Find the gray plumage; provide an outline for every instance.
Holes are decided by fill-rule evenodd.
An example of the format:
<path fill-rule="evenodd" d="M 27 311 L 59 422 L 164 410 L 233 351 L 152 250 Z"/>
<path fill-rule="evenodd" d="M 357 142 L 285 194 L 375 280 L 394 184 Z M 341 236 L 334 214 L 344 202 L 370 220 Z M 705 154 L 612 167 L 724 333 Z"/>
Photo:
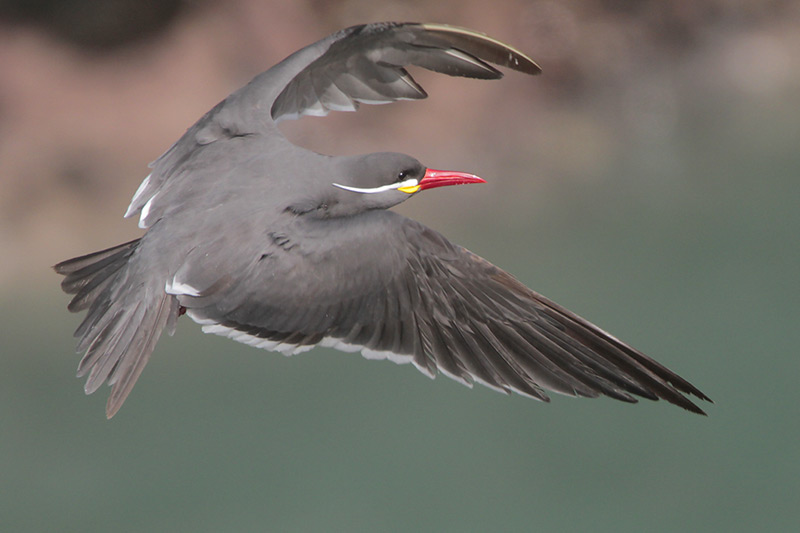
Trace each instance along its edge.
<path fill-rule="evenodd" d="M 383 153 L 354 157 L 335 157 L 317 154 L 289 143 L 276 127 L 278 120 L 358 108 L 359 103 L 384 103 L 427 96 L 403 67 L 413 65 L 452 75 L 496 80 L 503 75 L 489 63 L 532 74 L 540 68 L 522 53 L 479 33 L 441 25 L 384 23 L 351 27 L 298 51 L 215 106 L 151 166 L 153 170 L 136 193 L 125 216 L 138 216 L 146 233 L 141 239 L 55 265 L 67 293 L 74 294 L 69 311 L 88 311 L 76 334 L 79 352 L 85 352 L 77 375 L 88 375 L 85 392 L 92 393 L 104 382 L 112 386 L 106 415 L 115 414 L 134 385 L 164 328 L 171 334 L 183 311 L 209 331 L 263 348 L 294 354 L 320 344 L 410 364 L 432 377 L 439 371 L 465 384 L 481 383 L 504 392 L 514 391 L 547 402 L 546 389 L 573 396 L 607 396 L 634 403 L 636 396 L 666 400 L 696 413 L 703 411 L 683 394 L 709 399 L 691 384 L 648 357 L 522 285 L 510 275 L 425 226 L 387 210 L 417 192 L 431 172 L 410 156 Z"/>

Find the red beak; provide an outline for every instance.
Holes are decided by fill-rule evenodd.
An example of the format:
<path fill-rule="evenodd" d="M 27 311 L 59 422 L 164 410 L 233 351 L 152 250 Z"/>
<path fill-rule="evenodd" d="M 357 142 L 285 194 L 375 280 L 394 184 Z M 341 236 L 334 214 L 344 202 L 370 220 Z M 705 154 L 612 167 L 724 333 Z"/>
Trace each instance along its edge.
<path fill-rule="evenodd" d="M 486 183 L 486 181 L 478 176 L 462 172 L 427 169 L 422 179 L 419 183 L 419 190 L 429 189 L 438 187 L 462 184 L 479 183 Z"/>

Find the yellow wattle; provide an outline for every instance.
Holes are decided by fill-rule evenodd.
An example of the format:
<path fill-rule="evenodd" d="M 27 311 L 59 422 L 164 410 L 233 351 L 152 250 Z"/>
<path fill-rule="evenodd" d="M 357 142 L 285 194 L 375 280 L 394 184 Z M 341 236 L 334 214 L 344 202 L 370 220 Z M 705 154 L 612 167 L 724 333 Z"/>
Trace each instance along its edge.
<path fill-rule="evenodd" d="M 410 194 L 412 194 L 420 190 L 420 186 L 418 183 L 417 185 L 397 188 L 399 189 L 397 190 Z"/>

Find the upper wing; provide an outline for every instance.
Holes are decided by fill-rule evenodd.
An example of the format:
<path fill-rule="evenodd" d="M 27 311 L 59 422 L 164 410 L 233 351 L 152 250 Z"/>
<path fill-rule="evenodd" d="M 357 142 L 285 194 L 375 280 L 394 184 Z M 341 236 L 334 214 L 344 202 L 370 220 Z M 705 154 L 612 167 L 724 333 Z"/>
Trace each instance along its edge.
<path fill-rule="evenodd" d="M 286 150 L 288 142 L 274 124 L 279 120 L 307 115 L 325 115 L 331 110 L 356 110 L 359 103 L 386 103 L 401 99 L 419 99 L 427 96 L 403 66 L 414 65 L 451 75 L 490 79 L 500 78 L 502 74 L 487 62 L 535 75 L 541 71 L 534 61 L 511 47 L 478 32 L 439 24 L 395 23 L 375 23 L 348 28 L 304 48 L 255 78 L 246 86 L 231 94 L 202 117 L 166 152 L 151 164 L 153 170 L 136 192 L 126 212 L 125 217 L 140 215 L 139 227 L 150 227 L 170 206 L 170 202 L 184 197 L 186 180 L 193 181 L 207 168 L 219 168 L 209 164 L 218 160 L 222 153 L 232 166 L 237 163 L 229 149 L 250 136 L 261 136 L 262 150 Z"/>
<path fill-rule="evenodd" d="M 449 75 L 486 79 L 496 79 L 502 77 L 501 73 L 486 62 L 492 63 L 530 74 L 538 74 L 540 69 L 533 60 L 508 45 L 472 30 L 439 24 L 397 23 L 380 23 L 352 27 L 342 31 L 326 51 L 297 74 L 279 94 L 271 108 L 272 119 L 296 118 L 302 115 L 324 116 L 330 111 L 355 111 L 360 103 L 381 104 L 401 100 L 421 99 L 428 96 L 403 67 L 413 65 Z"/>
<path fill-rule="evenodd" d="M 505 392 L 513 391 L 547 401 L 546 389 L 569 395 L 592 397 L 603 395 L 634 403 L 636 395 L 651 399 L 661 398 L 697 413 L 704 413 L 683 392 L 708 400 L 702 392 L 668 369 L 581 318 L 525 287 L 509 274 L 418 223 L 384 211 L 372 220 L 376 235 L 366 233 L 321 252 L 326 261 L 318 263 L 304 258 L 306 238 L 295 243 L 289 233 L 280 236 L 280 249 L 288 252 L 273 264 L 252 262 L 245 276 L 231 275 L 212 284 L 212 278 L 197 282 L 198 296 L 180 295 L 181 304 L 189 308 L 189 315 L 204 325 L 204 331 L 220 334 L 259 347 L 293 354 L 320 344 L 348 351 L 360 351 L 368 357 L 411 363 L 432 377 L 437 370 L 468 385 L 475 381 Z"/>

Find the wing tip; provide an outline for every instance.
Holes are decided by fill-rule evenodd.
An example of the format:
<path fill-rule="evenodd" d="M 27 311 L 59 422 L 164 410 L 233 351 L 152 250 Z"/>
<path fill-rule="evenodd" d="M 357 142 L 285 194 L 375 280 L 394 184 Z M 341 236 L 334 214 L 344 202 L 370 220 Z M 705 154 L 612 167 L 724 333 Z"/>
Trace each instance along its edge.
<path fill-rule="evenodd" d="M 690 400 L 685 398 L 685 403 L 676 404 L 688 411 L 703 416 L 708 417 L 708 415 L 705 411 Z M 674 403 L 676 402 L 671 402 Z"/>
<path fill-rule="evenodd" d="M 508 53 L 508 60 L 500 61 L 488 60 L 494 63 L 529 75 L 539 75 L 542 71 L 541 67 L 531 58 L 519 50 L 501 41 L 481 32 L 458 26 L 439 23 L 415 23 L 426 31 L 448 35 L 455 35 L 463 38 L 479 40 L 491 46 L 499 51 Z"/>

